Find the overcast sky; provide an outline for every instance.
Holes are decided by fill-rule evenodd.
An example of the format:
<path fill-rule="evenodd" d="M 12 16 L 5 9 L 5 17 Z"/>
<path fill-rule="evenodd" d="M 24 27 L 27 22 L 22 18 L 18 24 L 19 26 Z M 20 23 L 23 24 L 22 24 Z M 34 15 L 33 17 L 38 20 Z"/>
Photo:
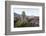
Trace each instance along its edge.
<path fill-rule="evenodd" d="M 13 12 L 21 15 L 23 10 L 24 12 L 25 10 L 25 14 L 28 16 L 39 16 L 40 14 L 39 9 L 35 8 L 37 9 L 31 8 L 15 8 L 14 7 Z"/>

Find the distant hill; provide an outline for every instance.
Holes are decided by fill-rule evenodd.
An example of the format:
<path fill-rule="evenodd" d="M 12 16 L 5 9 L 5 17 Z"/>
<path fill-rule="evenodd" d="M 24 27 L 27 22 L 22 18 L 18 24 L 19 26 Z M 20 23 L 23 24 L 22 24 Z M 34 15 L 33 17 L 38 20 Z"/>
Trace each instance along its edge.
<path fill-rule="evenodd" d="M 20 16 L 20 14 L 14 13 L 14 16 Z"/>

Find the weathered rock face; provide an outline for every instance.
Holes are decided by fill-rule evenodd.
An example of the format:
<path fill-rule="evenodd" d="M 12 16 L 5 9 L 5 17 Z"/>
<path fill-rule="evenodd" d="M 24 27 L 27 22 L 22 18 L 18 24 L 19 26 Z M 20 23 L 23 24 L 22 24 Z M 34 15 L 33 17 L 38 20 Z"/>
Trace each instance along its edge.
<path fill-rule="evenodd" d="M 31 15 L 29 19 L 29 16 L 25 17 L 24 16 L 24 20 L 22 16 L 21 17 L 14 17 L 15 22 L 16 21 L 20 20 L 23 21 L 23 20 L 27 22 L 28 22 L 27 26 L 31 24 L 33 27 L 39 26 L 39 17 L 35 16 L 33 18 Z"/>
<path fill-rule="evenodd" d="M 33 17 L 30 23 L 34 26 L 39 26 L 39 17 L 35 17 L 37 16 Z"/>

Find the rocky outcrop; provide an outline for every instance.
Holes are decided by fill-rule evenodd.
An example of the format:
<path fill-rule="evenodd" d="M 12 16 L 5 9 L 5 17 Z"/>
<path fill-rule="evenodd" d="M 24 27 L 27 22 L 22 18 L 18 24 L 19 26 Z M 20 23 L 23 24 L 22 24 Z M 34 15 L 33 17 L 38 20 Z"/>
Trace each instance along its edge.
<path fill-rule="evenodd" d="M 26 27 L 27 26 L 28 27 L 32 26 L 30 27 L 38 27 L 39 25 L 39 16 L 25 16 L 23 20 L 23 17 L 24 16 L 19 15 L 15 15 L 14 18 L 14 23 L 18 21 L 19 20 L 24 21 L 22 20 L 26 21 L 27 23 Z"/>

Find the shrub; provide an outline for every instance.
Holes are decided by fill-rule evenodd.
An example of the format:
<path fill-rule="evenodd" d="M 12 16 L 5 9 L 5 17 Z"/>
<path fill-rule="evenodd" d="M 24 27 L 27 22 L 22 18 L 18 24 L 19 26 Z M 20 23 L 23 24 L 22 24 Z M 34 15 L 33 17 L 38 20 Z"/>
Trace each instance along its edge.
<path fill-rule="evenodd" d="M 15 23 L 16 25 L 16 27 L 22 26 L 21 25 L 23 22 L 19 20 Z"/>
<path fill-rule="evenodd" d="M 16 23 L 16 27 L 25 27 L 27 24 L 27 22 L 23 20 L 23 21 L 18 20 Z"/>

